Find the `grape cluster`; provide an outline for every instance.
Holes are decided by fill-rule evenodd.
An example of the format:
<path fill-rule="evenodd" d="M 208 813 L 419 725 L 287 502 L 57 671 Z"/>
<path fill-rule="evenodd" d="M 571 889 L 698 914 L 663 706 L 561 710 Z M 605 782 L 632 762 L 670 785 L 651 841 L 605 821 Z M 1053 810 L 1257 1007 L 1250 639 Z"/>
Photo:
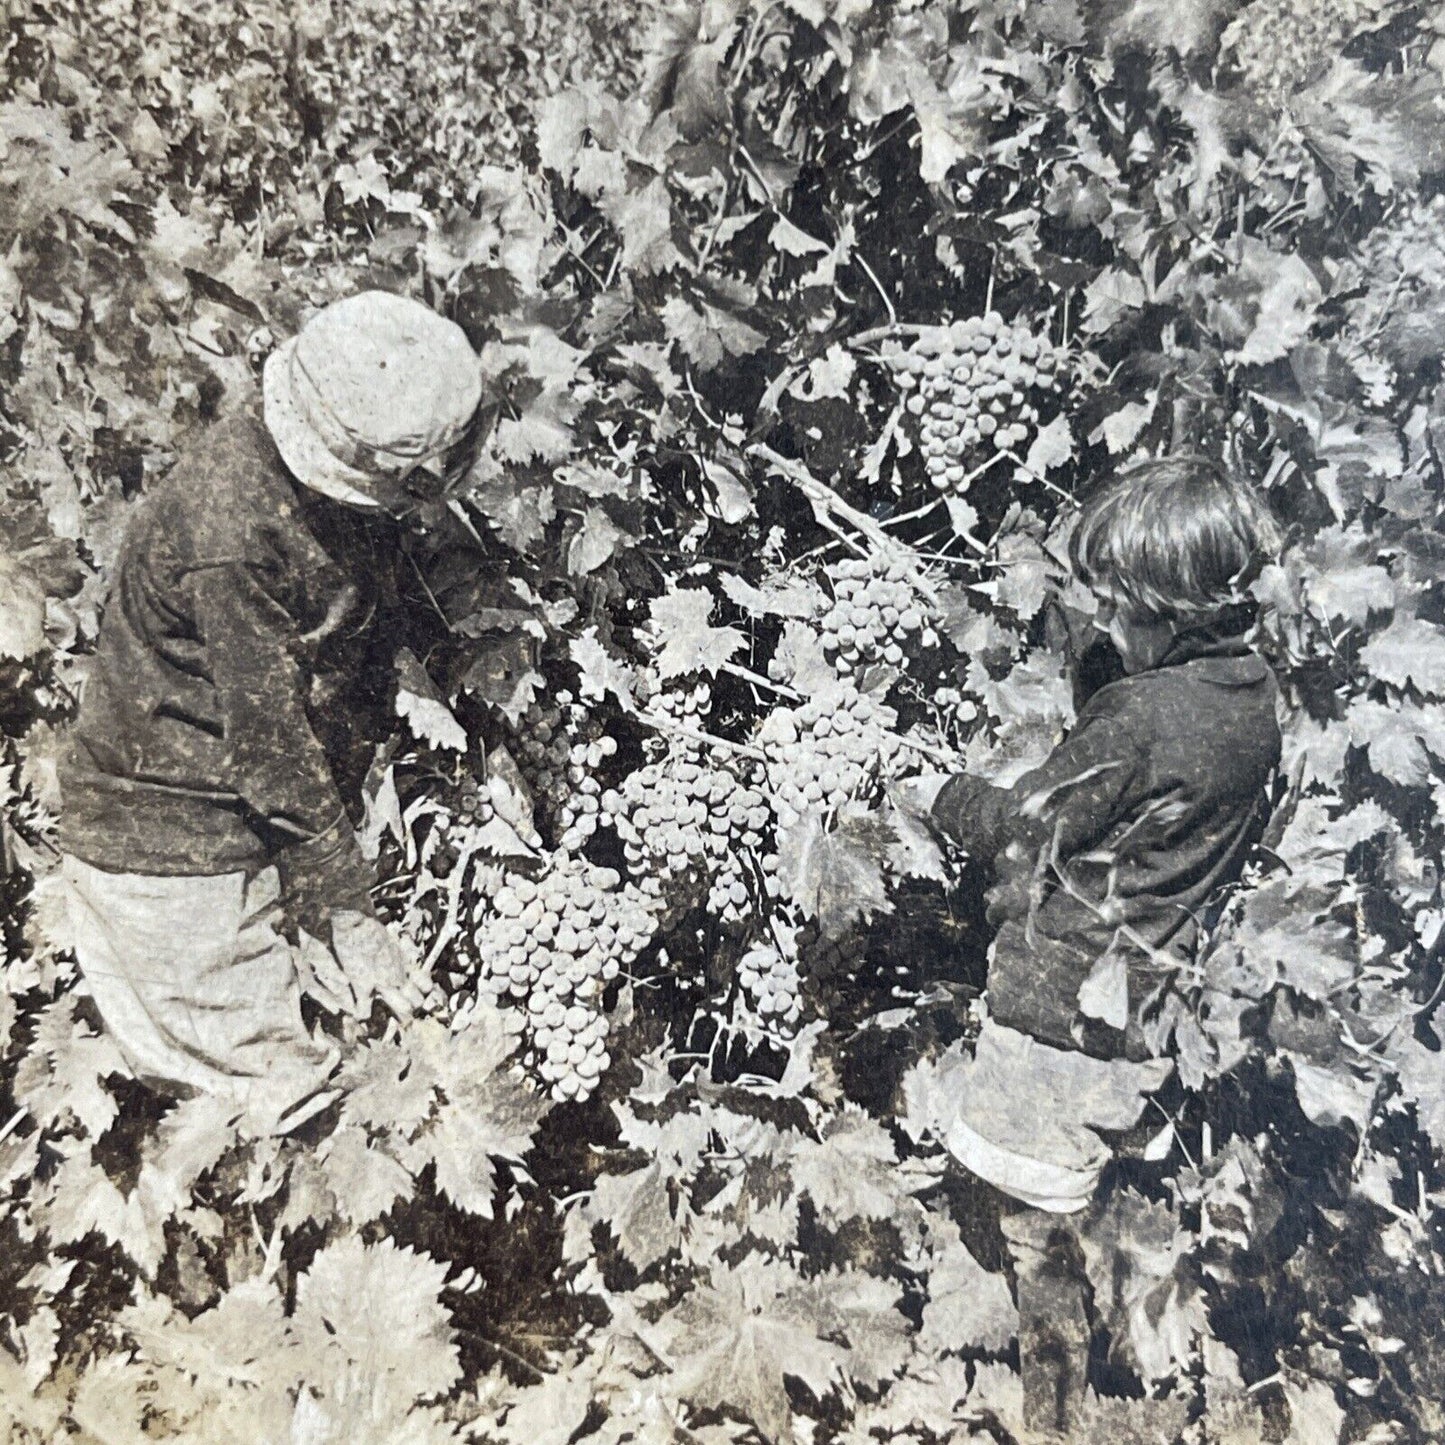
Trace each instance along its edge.
<path fill-rule="evenodd" d="M 908 394 L 907 410 L 921 419 L 920 444 L 930 481 L 937 490 L 958 493 L 966 491 L 971 473 L 994 452 L 1020 449 L 1041 420 L 1039 404 L 1063 388 L 1063 355 L 1047 340 L 1019 324 L 1009 324 L 995 311 L 924 331 L 907 351 L 893 359 L 898 387 Z"/>
<path fill-rule="evenodd" d="M 806 931 L 802 941 L 802 951 L 807 954 L 809 975 L 821 977 L 840 975 L 853 976 L 867 957 L 868 938 L 865 930 L 855 927 L 839 935 L 825 937 L 814 927 Z"/>
<path fill-rule="evenodd" d="M 738 978 L 750 1006 L 764 1022 L 781 1032 L 792 1032 L 801 1018 L 800 978 L 797 957 L 772 942 L 762 942 L 753 946 L 738 963 Z"/>
<path fill-rule="evenodd" d="M 559 846 L 569 851 L 577 851 L 596 831 L 600 818 L 600 795 L 603 789 L 596 775 L 597 769 L 618 750 L 614 737 L 603 734 L 587 740 L 575 743 L 570 750 L 566 776 L 569 790 L 556 815 L 560 831 Z"/>
<path fill-rule="evenodd" d="M 805 815 L 830 811 L 851 798 L 867 793 L 897 755 L 899 741 L 891 730 L 895 717 L 891 710 L 845 682 L 826 687 L 796 709 L 776 709 L 764 722 L 757 737 L 768 756 L 767 773 L 779 825 L 789 827 Z"/>
<path fill-rule="evenodd" d="M 592 774 L 605 758 L 616 752 L 616 741 L 604 734 L 602 724 L 566 690 L 560 690 L 549 699 L 535 699 L 512 729 L 511 749 L 539 811 L 568 840 L 565 846 L 575 850 L 594 831 L 600 785 Z"/>
<path fill-rule="evenodd" d="M 665 885 L 689 873 L 707 881 L 709 909 L 727 921 L 744 917 L 750 901 L 749 859 L 756 859 L 769 895 L 776 893 L 776 858 L 761 852 L 773 818 L 766 795 L 753 783 L 732 770 L 698 758 L 685 748 L 674 748 L 628 775 L 619 788 L 602 794 L 601 809 L 623 844 L 625 860 L 644 890 L 659 896 Z"/>
<path fill-rule="evenodd" d="M 467 775 L 461 780 L 452 807 L 453 815 L 457 823 L 463 826 L 482 827 L 494 818 L 494 805 L 490 792 L 474 777 Z"/>
<path fill-rule="evenodd" d="M 618 873 L 559 852 L 537 878 L 510 873 L 483 903 L 477 941 L 483 965 L 479 988 L 496 1002 L 525 1000 L 534 1067 L 557 1099 L 579 1099 L 589 1095 L 610 1061 L 606 1051 L 607 1021 L 601 1007 L 603 988 L 632 963 L 653 934 L 654 907 L 640 889 L 622 885 Z"/>
<path fill-rule="evenodd" d="M 1364 293 L 1350 304 L 1348 320 L 1340 350 L 1368 384 L 1375 370 L 1388 370 L 1380 339 L 1389 335 L 1389 323 L 1394 316 L 1438 309 L 1445 296 L 1445 195 L 1425 200 L 1414 200 L 1402 206 L 1365 238 L 1350 281 Z"/>
<path fill-rule="evenodd" d="M 713 701 L 711 687 L 706 681 L 699 681 L 690 687 L 677 689 L 660 689 L 647 700 L 649 710 L 661 717 L 694 730 L 705 730 L 710 716 Z M 695 748 L 700 745 L 687 744 Z"/>
<path fill-rule="evenodd" d="M 512 729 L 512 752 L 535 799 L 539 801 L 553 795 L 565 774 L 570 755 L 571 743 L 566 727 L 565 708 L 571 696 L 563 691 L 549 699 L 535 698 Z"/>
<path fill-rule="evenodd" d="M 855 672 L 880 661 L 896 667 L 904 661 L 906 643 L 916 635 L 925 647 L 935 646 L 939 638 L 927 622 L 926 604 L 907 580 L 907 566 L 897 561 L 846 559 L 835 566 L 835 601 L 820 620 L 824 646 L 839 673 Z"/>
<path fill-rule="evenodd" d="M 1235 19 L 1222 36 L 1221 53 L 1231 57 L 1246 83 L 1254 90 L 1275 98 L 1286 97 L 1331 65 L 1348 39 L 1380 17 L 1387 5 L 1378 0 L 1253 0 Z"/>

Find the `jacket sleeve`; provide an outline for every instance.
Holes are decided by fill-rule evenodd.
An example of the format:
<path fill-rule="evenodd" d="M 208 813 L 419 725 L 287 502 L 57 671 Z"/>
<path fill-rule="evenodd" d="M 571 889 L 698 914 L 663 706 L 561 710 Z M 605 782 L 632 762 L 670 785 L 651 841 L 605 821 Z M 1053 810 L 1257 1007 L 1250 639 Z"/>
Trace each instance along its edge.
<path fill-rule="evenodd" d="M 1133 800 L 1144 772 L 1144 751 L 1128 728 L 1111 714 L 1086 715 L 1042 765 L 1006 789 L 966 774 L 951 779 L 936 796 L 932 812 L 933 826 L 988 866 L 1012 843 L 1019 842 L 1034 851 L 1056 839 L 1060 858 L 1073 857 L 1101 840 Z"/>
<path fill-rule="evenodd" d="M 243 802 L 275 832 L 294 841 L 282 847 L 276 859 L 285 891 L 303 925 L 324 936 L 324 923 L 332 909 L 351 908 L 370 913 L 371 868 L 362 857 L 323 749 L 312 728 L 305 709 L 305 679 L 295 654 L 299 630 L 293 617 L 266 591 L 257 568 L 242 560 L 203 567 L 191 574 L 192 596 L 222 714 L 233 786 Z"/>

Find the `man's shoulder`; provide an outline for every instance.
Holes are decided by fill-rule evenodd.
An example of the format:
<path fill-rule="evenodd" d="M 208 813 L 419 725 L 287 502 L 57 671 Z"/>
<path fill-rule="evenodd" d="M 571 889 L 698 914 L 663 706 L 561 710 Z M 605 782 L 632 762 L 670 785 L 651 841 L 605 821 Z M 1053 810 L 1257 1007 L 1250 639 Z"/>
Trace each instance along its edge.
<path fill-rule="evenodd" d="M 281 520 L 295 505 L 294 491 L 262 421 L 252 413 L 246 411 L 216 422 L 191 439 L 172 470 L 153 496 L 152 507 L 170 530 L 188 537 L 197 564 L 235 559 L 246 554 L 256 534 Z"/>

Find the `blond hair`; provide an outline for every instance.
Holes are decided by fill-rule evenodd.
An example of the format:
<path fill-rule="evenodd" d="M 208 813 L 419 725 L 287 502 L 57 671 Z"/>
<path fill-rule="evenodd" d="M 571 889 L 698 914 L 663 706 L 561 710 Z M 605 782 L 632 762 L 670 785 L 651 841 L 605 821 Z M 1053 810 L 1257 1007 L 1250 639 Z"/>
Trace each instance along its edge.
<path fill-rule="evenodd" d="M 1205 456 L 1177 455 L 1143 462 L 1127 468 L 1087 502 L 1070 541 L 1070 559 L 1077 576 L 1089 587 L 1106 589 L 1138 617 L 1198 625 L 1248 601 L 1248 588 L 1280 544 L 1278 530 L 1267 506 L 1251 487 Z"/>

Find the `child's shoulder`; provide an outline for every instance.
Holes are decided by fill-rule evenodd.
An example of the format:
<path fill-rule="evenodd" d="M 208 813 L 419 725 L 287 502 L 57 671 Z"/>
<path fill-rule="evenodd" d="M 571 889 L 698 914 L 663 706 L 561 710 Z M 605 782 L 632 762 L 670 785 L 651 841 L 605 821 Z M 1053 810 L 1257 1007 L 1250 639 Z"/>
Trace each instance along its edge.
<path fill-rule="evenodd" d="M 1110 682 L 1093 694 L 1080 712 L 1080 719 L 1110 717 L 1132 730 L 1150 733 L 1163 721 L 1173 728 L 1210 728 L 1220 716 L 1233 715 L 1254 706 L 1273 715 L 1276 689 L 1273 671 L 1256 651 L 1244 650 L 1227 655 L 1205 656 L 1151 669 Z"/>

